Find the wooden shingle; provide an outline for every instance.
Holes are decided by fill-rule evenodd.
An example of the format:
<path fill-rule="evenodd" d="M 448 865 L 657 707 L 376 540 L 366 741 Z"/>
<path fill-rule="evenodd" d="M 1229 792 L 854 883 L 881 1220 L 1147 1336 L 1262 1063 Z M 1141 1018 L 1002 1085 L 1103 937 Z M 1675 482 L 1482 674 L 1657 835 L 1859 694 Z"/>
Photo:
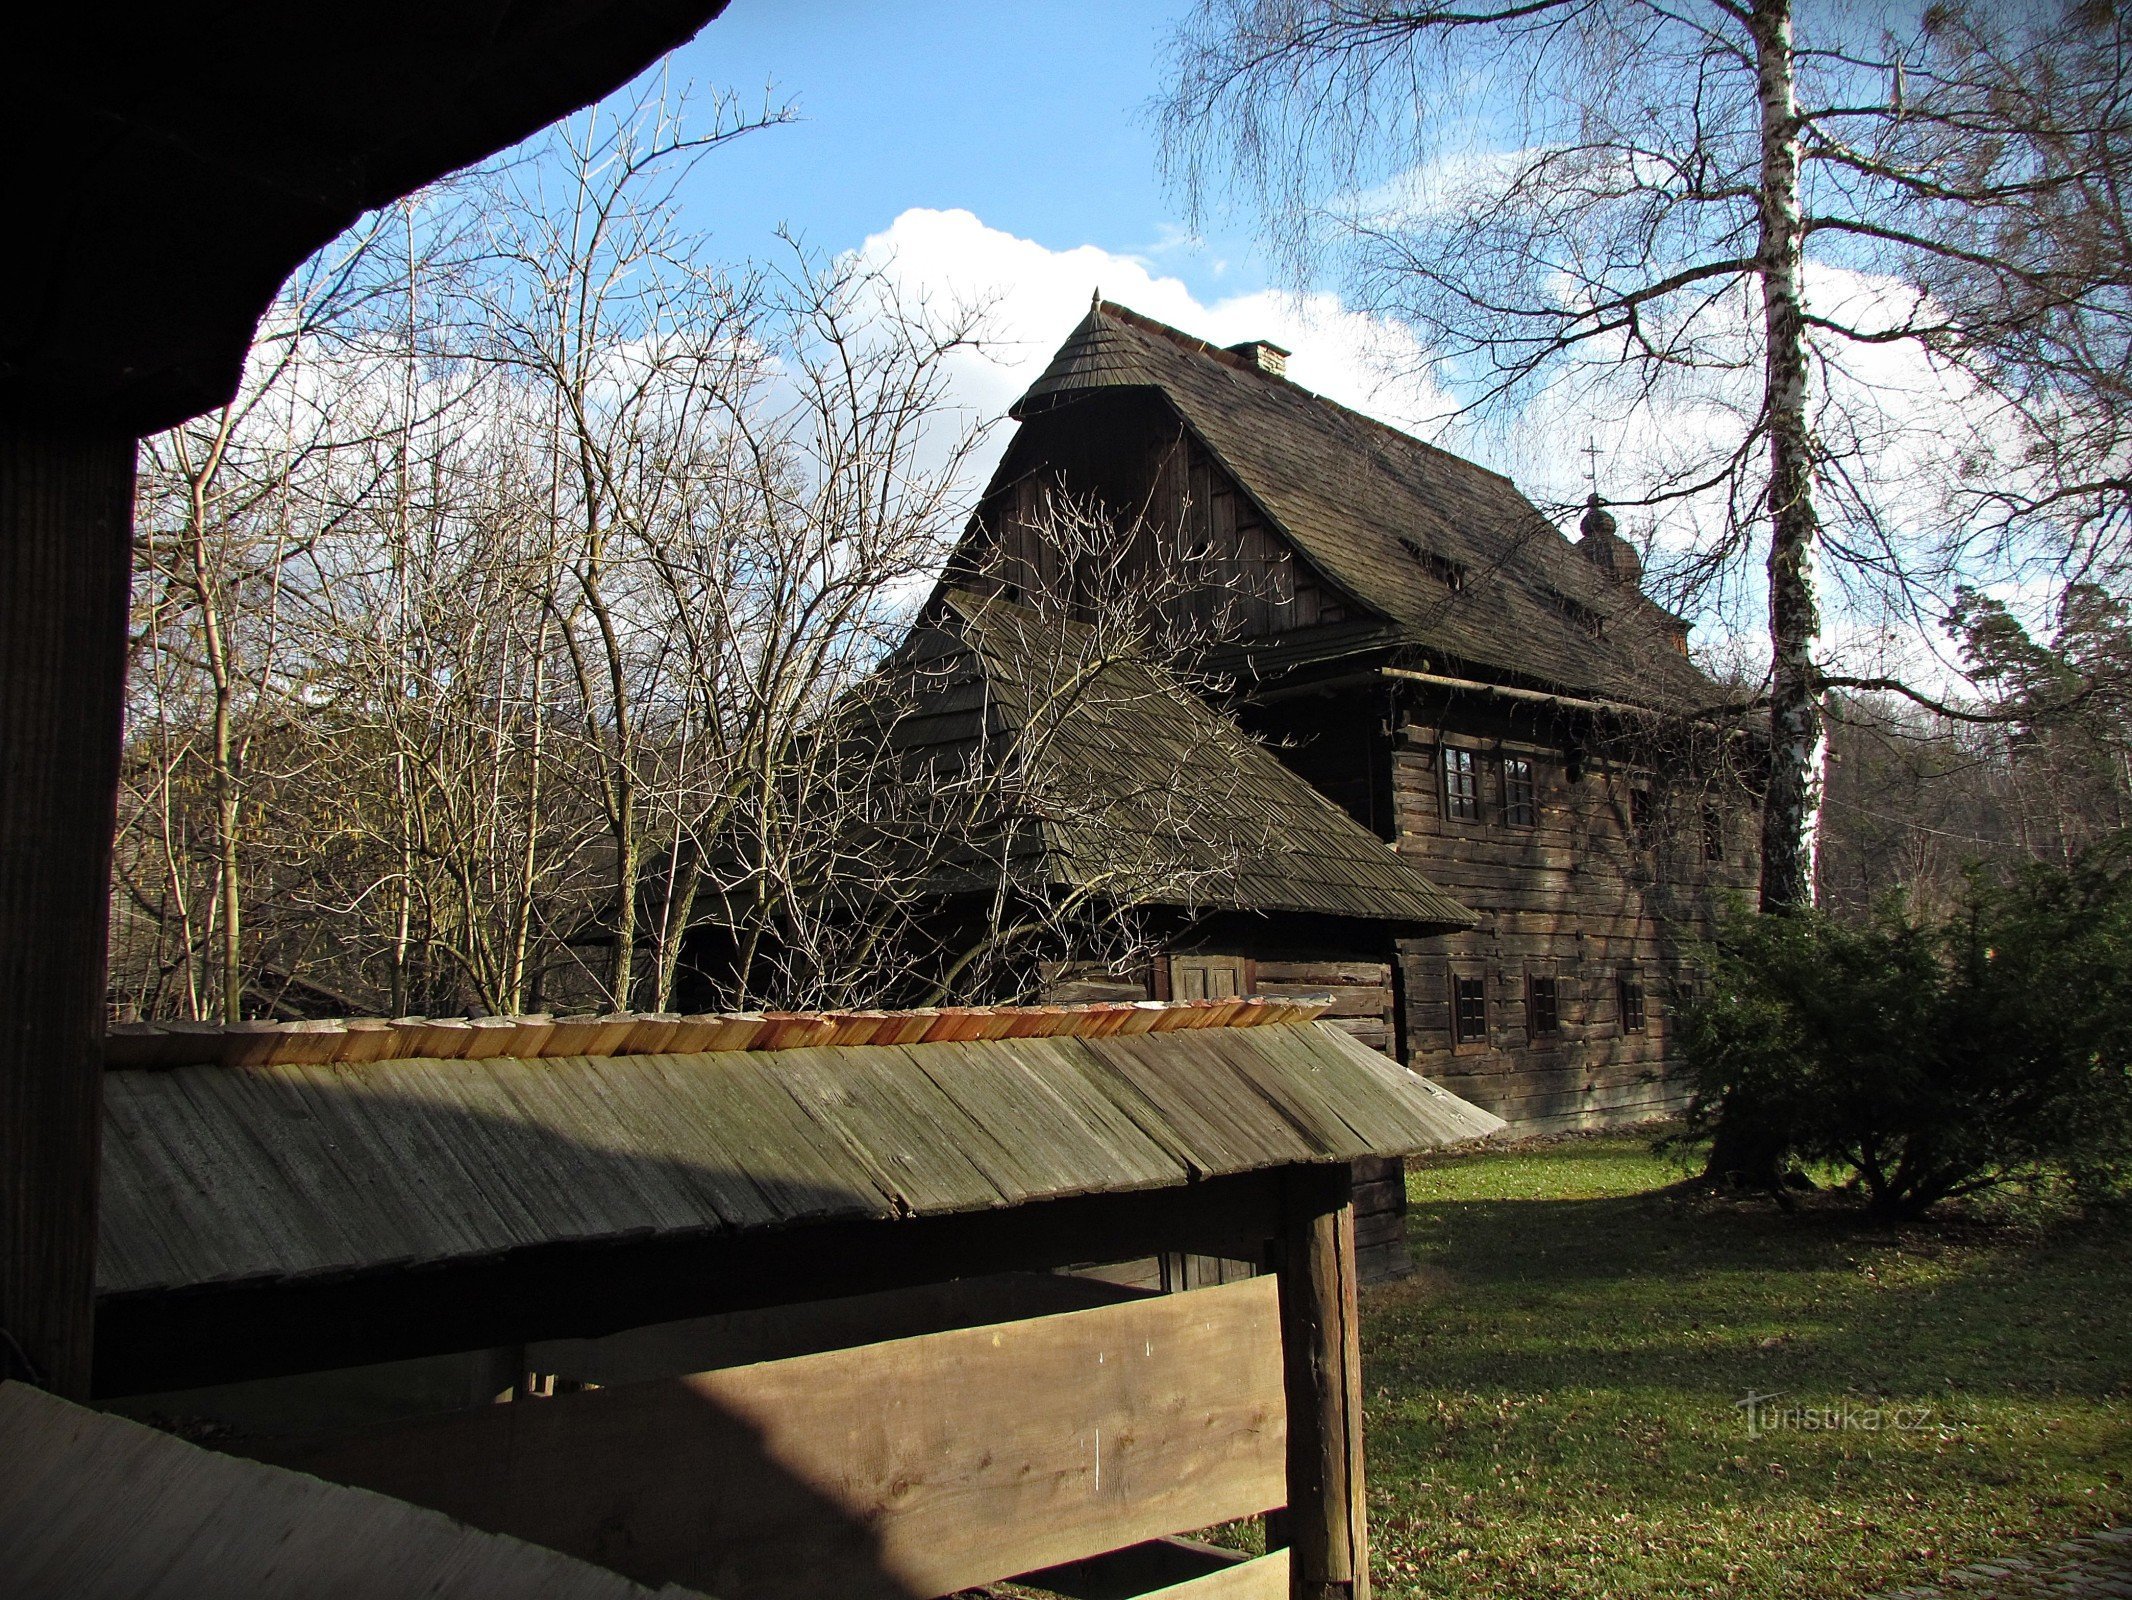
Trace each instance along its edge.
<path fill-rule="evenodd" d="M 1154 390 L 1312 566 L 1400 642 L 1506 680 L 1677 712 L 1711 705 L 1722 698 L 1682 652 L 1685 624 L 1632 588 L 1610 581 L 1507 478 L 1335 403 L 1241 357 L 1114 304 L 1101 303 L 1079 324 L 1010 414 L 1021 420 L 1103 390 Z M 1348 649 L 1372 626 L 1351 621 L 1325 628 L 1327 648 Z M 1441 576 L 1454 567 L 1465 575 L 1454 591 Z M 1283 658 L 1311 640 L 1283 639 Z"/>
<path fill-rule="evenodd" d="M 978 1212 L 1074 1196 L 1178 1187 L 1200 1177 L 1403 1154 L 1493 1132 L 1498 1119 L 1446 1094 L 1327 1023 L 1211 1027 L 1115 1038 L 1064 1037 L 635 1057 L 388 1062 L 328 1071 L 300 1064 L 108 1072 L 99 1293 L 113 1296 L 231 1284 L 315 1280 L 392 1268 L 478 1261 L 548 1246 L 753 1230 L 826 1219 L 875 1220 Z"/>

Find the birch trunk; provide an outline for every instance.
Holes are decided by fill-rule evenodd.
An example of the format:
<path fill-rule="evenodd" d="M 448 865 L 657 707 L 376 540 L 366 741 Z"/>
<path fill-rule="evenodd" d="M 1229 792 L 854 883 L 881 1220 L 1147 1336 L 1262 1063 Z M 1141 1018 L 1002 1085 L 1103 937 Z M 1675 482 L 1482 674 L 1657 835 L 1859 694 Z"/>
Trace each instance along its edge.
<path fill-rule="evenodd" d="M 1770 776 L 1763 816 L 1761 902 L 1764 912 L 1786 912 L 1814 904 L 1818 824 L 1827 747 L 1815 653 L 1821 631 L 1814 576 L 1818 528 L 1813 502 L 1813 462 L 1807 414 L 1808 380 L 1803 311 L 1799 130 L 1795 91 L 1791 0 L 1755 0 L 1750 23 L 1756 54 L 1761 133 L 1760 220 L 1756 267 L 1763 291 L 1765 334 L 1765 417 L 1770 447 L 1768 599 L 1772 652 Z"/>

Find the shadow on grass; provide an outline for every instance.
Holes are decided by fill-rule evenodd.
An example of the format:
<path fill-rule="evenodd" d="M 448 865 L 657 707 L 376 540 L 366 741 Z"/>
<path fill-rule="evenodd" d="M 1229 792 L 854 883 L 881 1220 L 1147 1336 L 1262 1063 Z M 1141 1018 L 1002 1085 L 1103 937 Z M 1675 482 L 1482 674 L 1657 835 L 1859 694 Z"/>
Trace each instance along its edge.
<path fill-rule="evenodd" d="M 2123 1397 L 2132 1386 L 2132 1265 L 2109 1227 L 2085 1226 L 2037 1236 L 1956 1224 L 1899 1230 L 1867 1225 L 1853 1212 L 1787 1216 L 1764 1204 L 1707 1203 L 1686 1188 L 1595 1199 L 1425 1201 L 1409 1212 L 1417 1279 L 1374 1300 L 1372 1381 L 1515 1392 L 1563 1387 L 1679 1388 L 1735 1398 L 1749 1389 L 1828 1393 Z"/>

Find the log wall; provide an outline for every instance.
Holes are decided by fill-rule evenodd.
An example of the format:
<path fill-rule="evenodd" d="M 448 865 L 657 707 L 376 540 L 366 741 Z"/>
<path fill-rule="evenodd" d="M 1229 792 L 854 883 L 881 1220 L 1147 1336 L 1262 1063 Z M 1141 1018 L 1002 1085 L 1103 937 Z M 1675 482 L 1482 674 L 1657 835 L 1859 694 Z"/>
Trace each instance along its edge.
<path fill-rule="evenodd" d="M 1405 1054 L 1418 1070 L 1529 1132 L 1618 1125 L 1677 1112 L 1686 1098 L 1671 1046 L 1674 1012 L 1695 981 L 1694 954 L 1727 891 L 1750 889 L 1755 877 L 1754 814 L 1743 793 L 1655 755 L 1583 750 L 1539 716 L 1515 717 L 1440 697 L 1407 705 L 1389 751 L 1390 804 L 1399 848 L 1482 918 L 1472 932 L 1402 944 L 1399 961 Z M 1461 819 L 1446 802 L 1445 751 L 1469 752 L 1478 786 L 1478 818 Z M 1505 785 L 1505 759 L 1529 762 L 1534 789 L 1531 825 L 1513 822 Z M 1455 983 L 1479 978 L 1486 1020 L 1474 1037 L 1454 1020 Z M 1547 1029 L 1542 985 L 1554 984 L 1555 1027 Z M 1630 985 L 1641 991 L 1644 1015 L 1638 1027 Z"/>

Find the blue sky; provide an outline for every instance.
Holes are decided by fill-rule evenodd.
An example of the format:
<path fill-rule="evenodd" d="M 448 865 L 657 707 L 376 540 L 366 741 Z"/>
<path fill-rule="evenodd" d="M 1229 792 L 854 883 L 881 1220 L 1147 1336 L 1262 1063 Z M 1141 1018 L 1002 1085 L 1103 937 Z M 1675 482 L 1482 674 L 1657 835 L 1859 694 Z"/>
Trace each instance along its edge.
<path fill-rule="evenodd" d="M 767 131 L 716 155 L 699 169 L 689 196 L 693 221 L 714 231 L 720 254 L 743 255 L 764 248 L 775 226 L 787 222 L 819 249 L 853 249 L 912 208 L 968 211 L 992 228 L 1059 250 L 1085 246 L 1156 260 L 1203 299 L 1264 287 L 1246 227 L 1216 230 L 1206 248 L 1180 245 L 1182 207 L 1163 189 L 1147 102 L 1158 92 L 1160 39 L 1186 7 L 1177 0 L 1030 0 L 1018 5 L 939 0 L 884 6 L 876 0 L 734 0 L 728 11 L 671 59 L 671 72 L 701 88 L 731 88 L 753 98 L 768 83 L 797 104 L 802 123 Z"/>

